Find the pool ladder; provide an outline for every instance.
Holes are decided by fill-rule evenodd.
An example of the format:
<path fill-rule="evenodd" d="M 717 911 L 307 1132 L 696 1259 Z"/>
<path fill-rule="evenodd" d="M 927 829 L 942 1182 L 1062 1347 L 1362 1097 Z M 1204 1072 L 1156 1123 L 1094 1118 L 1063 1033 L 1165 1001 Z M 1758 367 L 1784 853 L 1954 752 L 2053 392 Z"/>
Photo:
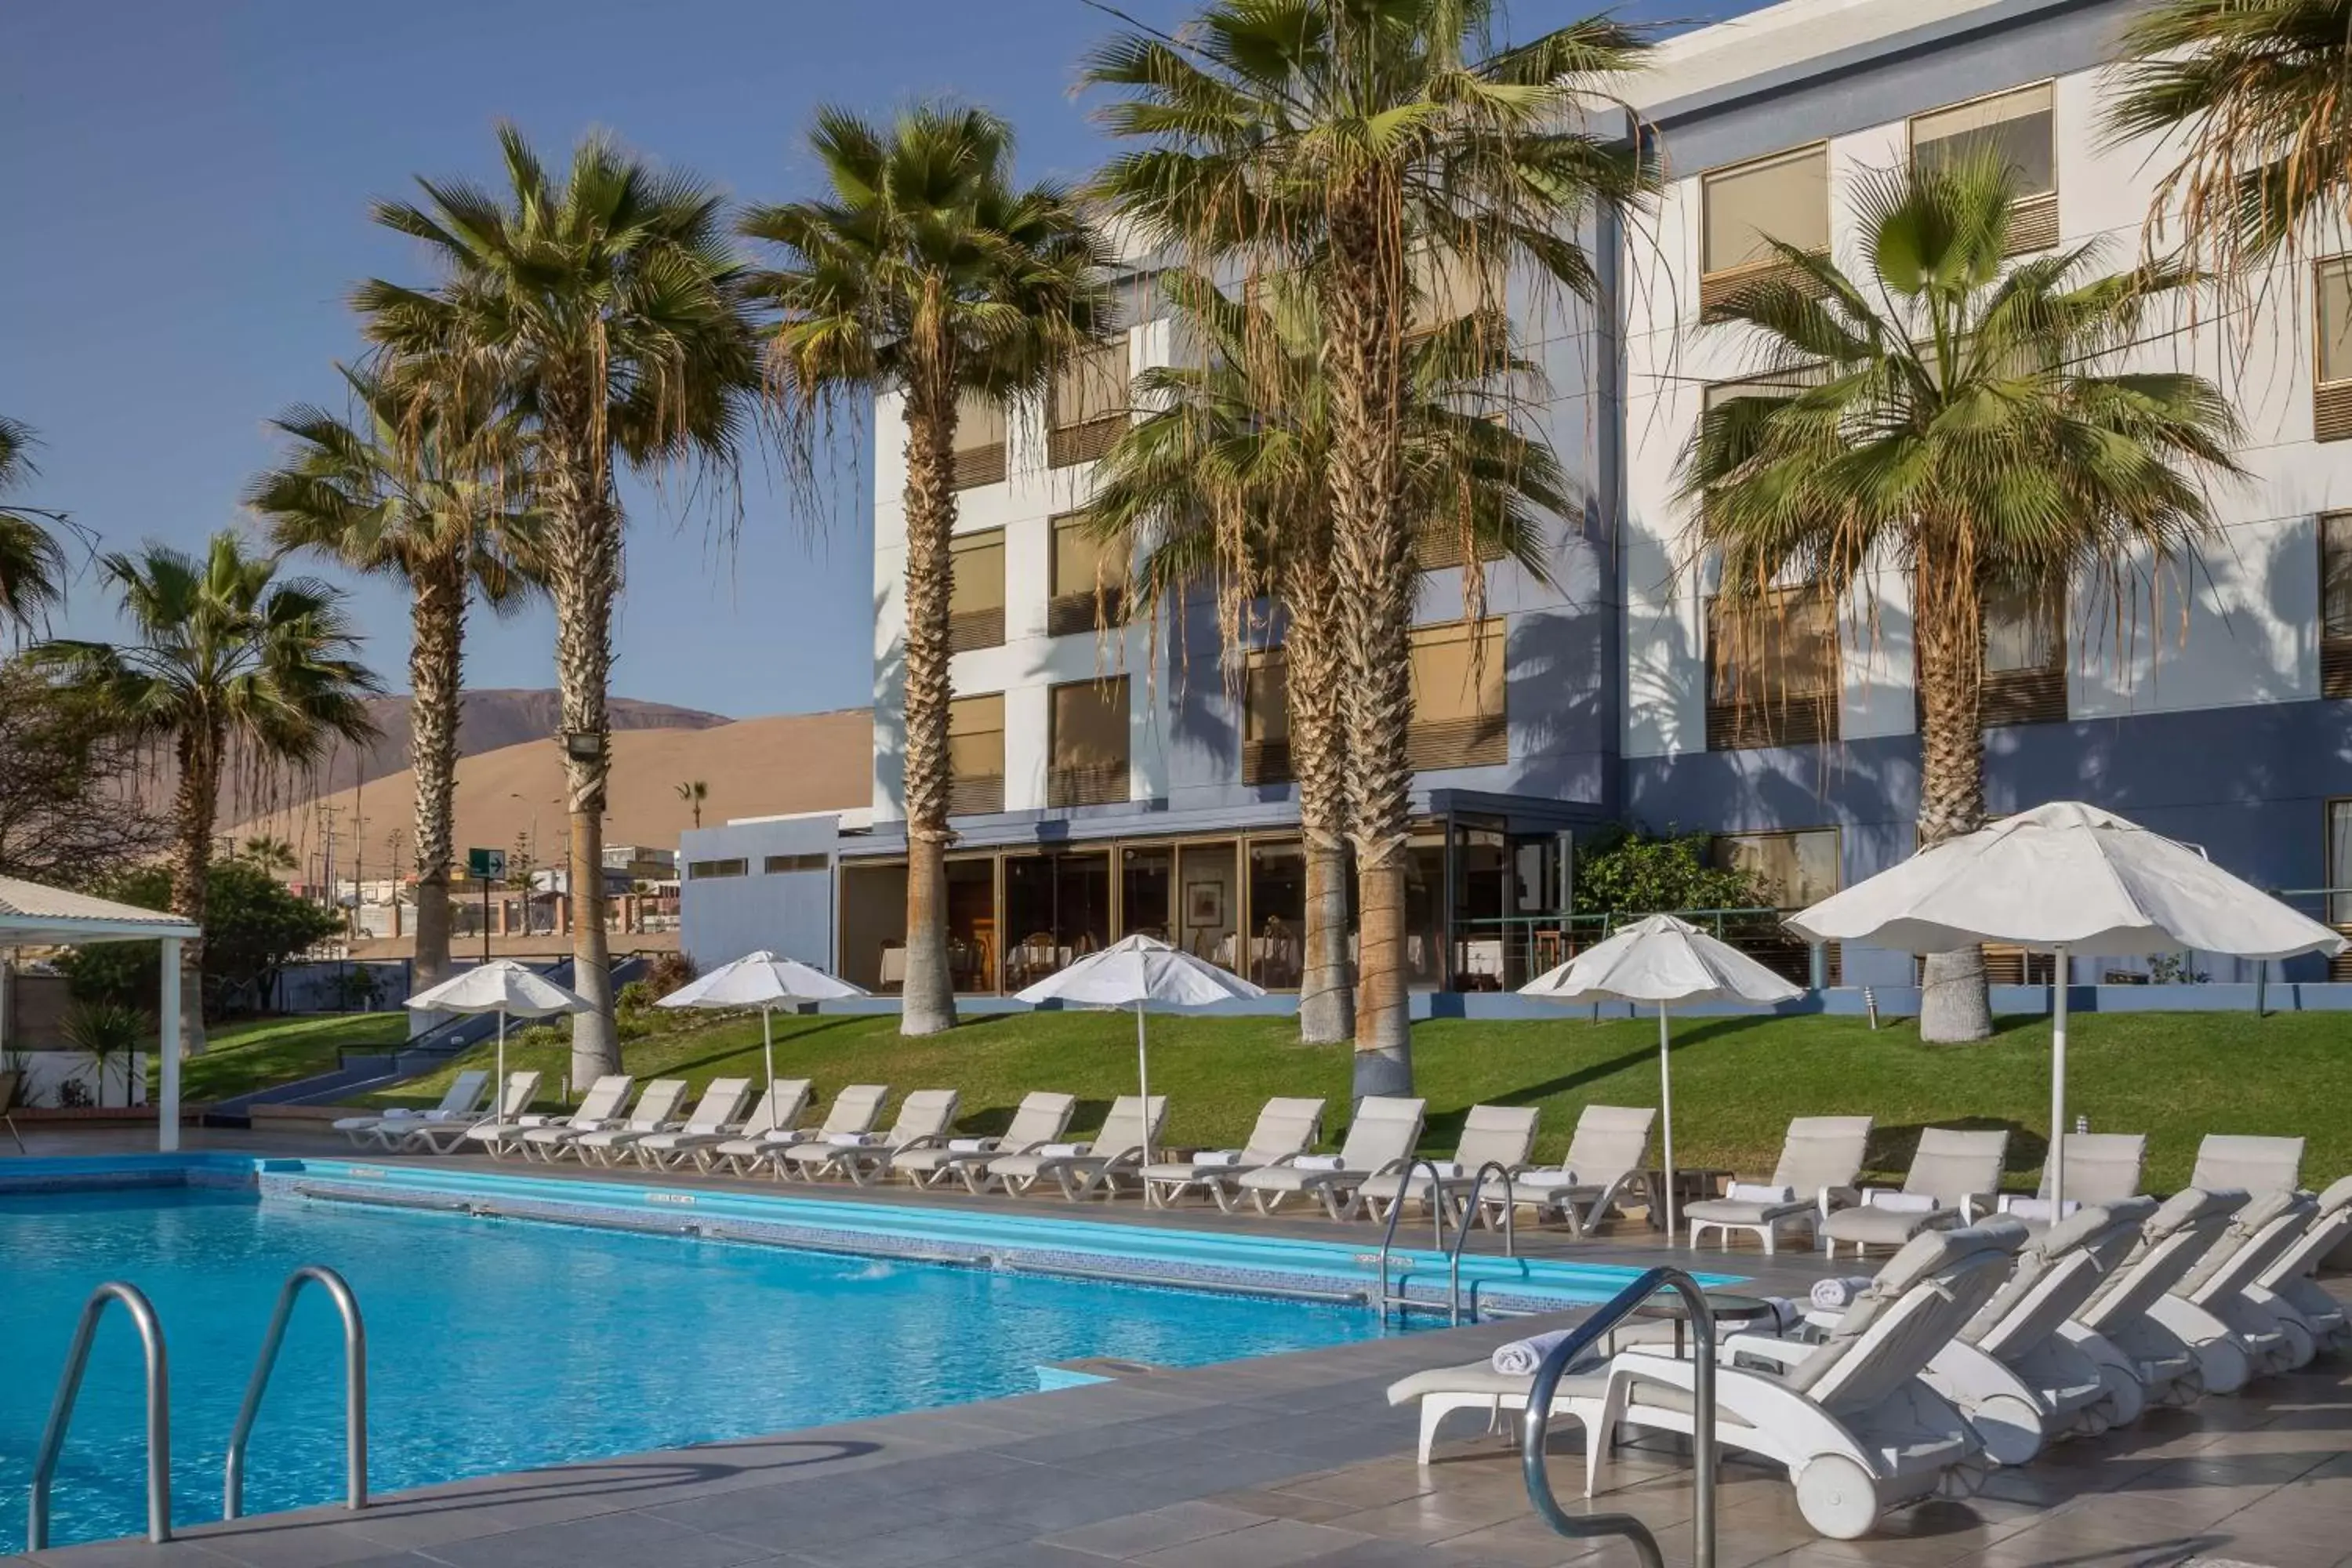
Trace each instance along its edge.
<path fill-rule="evenodd" d="M 1399 1174 L 1399 1186 L 1377 1261 L 1379 1272 L 1378 1306 L 1383 1316 L 1393 1309 L 1401 1317 L 1414 1310 L 1438 1311 L 1438 1303 L 1412 1297 L 1406 1288 L 1407 1276 L 1396 1276 L 1395 1289 L 1391 1289 L 1391 1259 L 1398 1226 L 1414 1174 L 1425 1168 L 1433 1184 L 1424 1201 L 1433 1223 L 1433 1252 L 1445 1253 L 1448 1265 L 1447 1294 L 1444 1306 L 1451 1326 L 1463 1323 L 1465 1301 L 1460 1281 L 1461 1255 L 1476 1218 L 1486 1179 L 1490 1173 L 1499 1177 L 1503 1205 L 1504 1257 L 1516 1258 L 1516 1202 L 1511 1170 L 1500 1162 L 1489 1161 L 1475 1173 L 1456 1221 L 1453 1244 L 1449 1249 L 1444 1237 L 1445 1184 L 1433 1161 L 1422 1156 L 1408 1163 Z M 1467 1300 L 1469 1321 L 1475 1323 L 1478 1316 L 1478 1281 L 1473 1280 Z"/>
<path fill-rule="evenodd" d="M 166 1344 L 159 1318 L 146 1295 L 128 1281 L 108 1281 L 97 1287 L 83 1306 L 37 1452 L 29 1494 L 26 1550 L 34 1552 L 48 1546 L 51 1488 L 99 1323 L 109 1302 L 119 1302 L 131 1318 L 141 1341 L 144 1365 L 147 1539 L 159 1545 L 172 1540 L 170 1483 L 170 1415 Z M 241 1514 L 245 1452 L 296 1300 L 305 1284 L 316 1283 L 330 1295 L 342 1321 L 345 1348 L 347 1507 L 355 1510 L 366 1506 L 366 1398 L 365 1331 L 356 1298 L 338 1272 L 322 1265 L 296 1268 L 285 1282 L 237 1417 L 225 1465 L 223 1519 L 233 1520 Z"/>

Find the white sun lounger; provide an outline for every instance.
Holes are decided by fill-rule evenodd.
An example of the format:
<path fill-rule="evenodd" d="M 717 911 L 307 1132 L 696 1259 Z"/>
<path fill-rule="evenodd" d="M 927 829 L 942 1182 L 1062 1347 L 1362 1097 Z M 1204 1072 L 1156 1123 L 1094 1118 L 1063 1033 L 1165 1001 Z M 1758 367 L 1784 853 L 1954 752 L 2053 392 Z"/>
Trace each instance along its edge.
<path fill-rule="evenodd" d="M 1239 1178 L 1238 1184 L 1262 1215 L 1276 1213 L 1286 1200 L 1294 1196 L 1320 1201 L 1332 1219 L 1353 1219 L 1360 1205 L 1360 1185 L 1371 1176 L 1401 1171 L 1412 1155 L 1423 1130 L 1426 1101 L 1419 1098 L 1368 1097 L 1359 1103 L 1338 1157 L 1328 1164 L 1310 1156 L 1252 1172 Z"/>
<path fill-rule="evenodd" d="M 2144 1224 L 2138 1244 L 2061 1331 L 2100 1366 L 2115 1401 L 2116 1425 L 2136 1421 L 2148 1404 L 2186 1405 L 2203 1390 L 2198 1355 L 2180 1338 L 2151 1316 L 2151 1309 L 2211 1249 L 2248 1195 L 2241 1191 L 2209 1192 L 2192 1187 L 2173 1194 Z"/>
<path fill-rule="evenodd" d="M 1656 1110 L 1587 1104 L 1581 1110 L 1567 1153 L 1559 1168 L 1531 1170 L 1514 1177 L 1510 1197 L 1518 1206 L 1534 1208 L 1538 1222 L 1556 1214 L 1568 1221 L 1572 1236 L 1582 1238 L 1630 1196 L 1649 1203 L 1649 1148 Z M 1484 1199 L 1490 1223 L 1498 1220 L 1504 1195 L 1496 1193 Z"/>
<path fill-rule="evenodd" d="M 615 1074 L 598 1078 L 590 1086 L 575 1112 L 552 1117 L 526 1113 L 509 1121 L 478 1124 L 467 1131 L 465 1139 L 484 1144 L 495 1159 L 520 1149 L 522 1139 L 530 1131 L 577 1125 L 580 1131 L 593 1131 L 609 1124 L 620 1110 L 635 1083 L 632 1075 Z"/>
<path fill-rule="evenodd" d="M 677 1113 L 688 1090 L 685 1079 L 663 1079 L 647 1083 L 625 1119 L 616 1115 L 596 1120 L 593 1126 L 579 1116 L 567 1124 L 530 1129 L 523 1133 L 520 1147 L 524 1156 L 554 1164 L 568 1152 L 576 1152 L 581 1141 L 595 1133 L 620 1131 L 647 1133 L 669 1130 L 676 1124 Z"/>
<path fill-rule="evenodd" d="M 2138 1243 L 2142 1226 L 2158 1207 L 2152 1199 L 2133 1197 L 2109 1205 L 2086 1205 L 2032 1239 L 2021 1254 L 2015 1273 L 1953 1342 L 1938 1352 L 1924 1376 L 1970 1418 L 1995 1460 L 2004 1465 L 2026 1464 L 2051 1440 L 2072 1433 L 2096 1434 L 2111 1426 L 2118 1402 L 2099 1365 L 2061 1331 Z"/>
<path fill-rule="evenodd" d="M 680 1120 L 667 1120 L 657 1126 L 647 1128 L 641 1114 L 624 1128 L 590 1132 L 573 1141 L 571 1146 L 583 1162 L 609 1166 L 631 1160 L 645 1139 L 698 1131 L 716 1133 L 738 1121 L 749 1091 L 749 1078 L 727 1078 L 711 1079 L 692 1113 Z M 646 1099 L 653 1098 L 653 1088 L 648 1088 Z M 675 1119 L 677 1107 L 673 1104 L 670 1114 Z M 646 1106 L 641 1099 L 639 1110 L 643 1112 Z"/>
<path fill-rule="evenodd" d="M 2255 1194 L 2299 1189 L 2300 1166 L 2305 1142 L 2302 1137 L 2218 1134 L 2203 1136 L 2189 1185 L 2210 1191 L 2234 1189 Z"/>
<path fill-rule="evenodd" d="M 777 1079 L 772 1084 L 740 1130 L 711 1139 L 680 1133 L 656 1136 L 679 1140 L 675 1149 L 690 1152 L 698 1169 L 707 1172 L 724 1170 L 749 1175 L 777 1141 L 797 1136 L 790 1131 L 803 1118 L 811 1096 L 812 1085 L 809 1079 Z"/>
<path fill-rule="evenodd" d="M 345 1134 L 355 1146 L 393 1147 L 412 1122 L 467 1122 L 476 1119 L 491 1074 L 486 1069 L 467 1069 L 455 1077 L 438 1105 L 427 1110 L 396 1108 L 381 1113 L 337 1119 L 331 1129 Z"/>
<path fill-rule="evenodd" d="M 1167 1208 L 1189 1193 L 1197 1192 L 1214 1200 L 1221 1209 L 1230 1213 L 1239 1194 L 1238 1178 L 1251 1171 L 1286 1163 L 1307 1152 L 1319 1136 L 1325 1100 L 1319 1098 L 1272 1098 L 1262 1109 L 1243 1148 L 1205 1152 L 1190 1161 L 1159 1162 L 1141 1172 L 1148 1204 L 1156 1207 Z"/>
<path fill-rule="evenodd" d="M 2147 1141 L 2145 1134 L 2066 1133 L 2063 1142 L 2068 1211 L 2079 1205 L 2112 1205 L 2141 1195 L 2141 1182 Z M 1999 1201 L 1999 1210 L 2025 1221 L 2030 1230 L 2045 1226 L 2057 1217 L 2051 1204 L 2052 1172 L 2046 1162 L 2038 1192 L 2032 1198 L 2009 1194 Z"/>
<path fill-rule="evenodd" d="M 2305 1364 L 2321 1352 L 2341 1349 L 2352 1342 L 2344 1304 L 2317 1285 L 2314 1277 L 2322 1261 L 2352 1236 L 2352 1175 L 2339 1179 L 2317 1197 L 2304 1232 L 2264 1269 L 2246 1295 L 2273 1313 L 2285 1328 L 2294 1344 L 2294 1366 Z"/>
<path fill-rule="evenodd" d="M 1715 1228 L 1727 1247 L 1731 1231 L 1754 1232 L 1767 1255 L 1774 1253 L 1778 1232 L 1784 1226 L 1800 1226 L 1813 1233 L 1836 1207 L 1854 1201 L 1853 1184 L 1862 1167 L 1873 1122 L 1870 1117 L 1796 1118 L 1790 1123 L 1776 1171 L 1769 1182 L 1754 1187 L 1736 1183 L 1730 1195 L 1687 1204 L 1680 1211 L 1689 1226 L 1689 1245 L 1696 1248 L 1706 1229 Z"/>
<path fill-rule="evenodd" d="M 387 1139 L 385 1146 L 401 1152 L 421 1152 L 447 1155 L 467 1141 L 475 1128 L 499 1122 L 520 1131 L 531 1103 L 536 1100 L 543 1075 L 536 1070 L 520 1070 L 509 1073 L 499 1104 L 488 1117 L 452 1121 L 435 1121 L 421 1118 L 412 1119 L 394 1140 Z"/>
<path fill-rule="evenodd" d="M 1438 1174 L 1434 1185 L 1426 1170 L 1401 1171 L 1372 1175 L 1360 1184 L 1358 1194 L 1374 1221 L 1383 1221 L 1402 1203 L 1419 1204 L 1424 1211 L 1433 1200 L 1454 1207 L 1468 1201 L 1469 1188 L 1481 1170 L 1496 1163 L 1515 1177 L 1524 1167 L 1533 1149 L 1539 1115 L 1538 1107 L 1471 1106 L 1453 1160 L 1432 1163 Z M 1491 1190 L 1502 1190 L 1499 1182 Z"/>
<path fill-rule="evenodd" d="M 864 1185 L 887 1175 L 895 1152 L 944 1143 L 958 1110 L 960 1094 L 951 1089 L 912 1091 L 903 1099 L 892 1128 L 878 1137 L 869 1134 L 849 1134 L 785 1148 L 776 1158 L 797 1167 L 804 1179 L 813 1182 L 833 1175 L 847 1176 L 854 1184 Z"/>
<path fill-rule="evenodd" d="M 1008 1194 L 1025 1194 L 1050 1176 L 1068 1201 L 1077 1201 L 1099 1191 L 1106 1197 L 1112 1195 L 1121 1176 L 1140 1171 L 1145 1145 L 1158 1142 L 1167 1112 L 1166 1098 L 1153 1095 L 1148 1104 L 1139 1097 L 1123 1096 L 1115 1100 L 1100 1131 L 1093 1142 L 1045 1145 L 1031 1153 L 1002 1156 L 986 1164 L 984 1177 L 1002 1184 Z"/>
<path fill-rule="evenodd" d="M 2235 1393 L 2256 1376 L 2292 1369 L 2297 1347 L 2279 1314 L 2248 1295 L 2251 1288 L 2307 1227 L 2317 1208 L 2311 1196 L 2293 1190 L 2275 1189 L 2255 1194 L 2235 1212 L 2220 1237 L 2193 1268 L 2148 1310 L 2150 1316 L 2173 1332 L 2198 1355 L 2200 1379 L 2207 1393 Z"/>
<path fill-rule="evenodd" d="M 809 1089 L 808 1079 L 786 1079 L 774 1081 L 754 1104 L 749 1116 L 714 1125 L 698 1125 L 700 1114 L 678 1130 L 647 1135 L 633 1143 L 631 1152 L 640 1165 L 649 1169 L 667 1170 L 682 1168 L 690 1159 L 699 1170 L 708 1171 L 719 1163 L 719 1146 L 747 1140 L 754 1142 L 776 1131 L 780 1120 L 796 1120 L 805 1105 Z"/>
<path fill-rule="evenodd" d="M 2017 1223 L 1992 1217 L 1980 1226 L 1925 1233 L 1889 1259 L 1865 1291 L 1819 1343 L 1738 1332 L 1718 1343 L 1716 1390 L 1717 1439 L 1787 1467 L 1803 1518 L 1825 1537 L 1858 1539 L 1889 1509 L 1938 1495 L 1966 1495 L 1991 1467 L 1980 1439 L 1963 1415 L 1919 1377 L 1927 1363 L 1998 1290 L 2026 1233 Z M 1664 1344 L 1643 1342 L 1619 1352 L 1591 1372 L 1562 1378 L 1549 1414 L 1578 1420 L 1586 1428 L 1588 1497 L 1621 1426 L 1689 1434 L 1693 1428 L 1696 1366 Z M 1391 1404 L 1420 1400 L 1424 1462 L 1444 1416 L 1462 1408 L 1493 1415 L 1524 1407 L 1533 1378 L 1496 1373 L 1486 1362 L 1412 1375 L 1390 1387 Z"/>
<path fill-rule="evenodd" d="M 871 1133 L 891 1090 L 885 1085 L 860 1084 L 846 1086 L 835 1097 L 820 1126 L 775 1131 L 760 1140 L 744 1140 L 719 1145 L 719 1153 L 735 1157 L 738 1168 L 748 1173 L 765 1162 L 781 1182 L 793 1173 L 782 1155 L 793 1146 L 835 1138 Z"/>
<path fill-rule="evenodd" d="M 898 1152 L 890 1167 L 919 1188 L 935 1188 L 960 1179 L 977 1193 L 985 1182 L 984 1166 L 997 1158 L 1034 1152 L 1040 1146 L 1063 1140 L 1077 1103 L 1076 1095 L 1035 1090 L 1024 1097 L 1003 1134 L 994 1136 L 956 1137 Z"/>
<path fill-rule="evenodd" d="M 1996 1207 L 2009 1139 L 2009 1131 L 1925 1129 L 1901 1189 L 1864 1188 L 1858 1205 L 1832 1212 L 1819 1227 L 1826 1256 L 1834 1258 L 1840 1242 L 1853 1246 L 1858 1255 L 1872 1246 L 1897 1249 L 1923 1230 L 1963 1226 Z"/>

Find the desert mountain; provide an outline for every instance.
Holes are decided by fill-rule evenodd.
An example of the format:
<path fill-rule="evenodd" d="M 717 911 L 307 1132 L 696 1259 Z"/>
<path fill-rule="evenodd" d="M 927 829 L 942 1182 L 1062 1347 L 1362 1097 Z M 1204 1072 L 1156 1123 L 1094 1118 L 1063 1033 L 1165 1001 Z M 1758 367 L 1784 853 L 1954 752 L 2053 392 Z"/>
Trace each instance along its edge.
<path fill-rule="evenodd" d="M 701 725 L 621 728 L 617 720 L 605 829 L 606 844 L 674 847 L 692 819 L 692 807 L 676 793 L 679 783 L 700 779 L 709 786 L 702 815 L 705 826 L 736 817 L 869 806 L 872 799 L 872 713 L 860 710 L 728 721 L 682 710 L 663 710 L 709 721 Z M 317 877 L 331 826 L 338 881 L 358 873 L 370 879 L 413 871 L 413 775 L 404 768 L 310 801 L 247 819 L 232 830 L 238 839 L 267 833 L 291 845 L 306 879 Z M 539 865 L 560 863 L 566 851 L 561 750 L 545 731 L 522 743 L 470 753 L 457 764 L 457 851 L 479 846 L 528 854 Z"/>

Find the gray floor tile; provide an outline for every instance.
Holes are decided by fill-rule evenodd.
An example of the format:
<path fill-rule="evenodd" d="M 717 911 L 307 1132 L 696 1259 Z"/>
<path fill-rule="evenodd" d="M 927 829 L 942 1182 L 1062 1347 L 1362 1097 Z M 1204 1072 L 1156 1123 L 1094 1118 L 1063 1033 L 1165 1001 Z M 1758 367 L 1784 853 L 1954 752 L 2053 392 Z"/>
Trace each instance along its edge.
<path fill-rule="evenodd" d="M 1295 1521 L 1276 1520 L 1239 1531 L 1162 1550 L 1131 1559 L 1144 1568 L 1278 1568 L 1328 1555 L 1347 1548 L 1369 1543 L 1369 1537 L 1328 1526 Z"/>
<path fill-rule="evenodd" d="M 597 1519 L 528 1528 L 482 1539 L 445 1544 L 432 1548 L 429 1555 L 456 1568 L 639 1568 L 656 1563 L 662 1568 L 731 1568 L 768 1553 L 757 1546 L 723 1536 L 708 1534 L 647 1513 L 621 1513 Z"/>
<path fill-rule="evenodd" d="M 1116 1517 L 1045 1538 L 1046 1543 L 1111 1558 L 1129 1558 L 1268 1522 L 1270 1516 L 1217 1503 L 1188 1501 L 1139 1514 Z"/>

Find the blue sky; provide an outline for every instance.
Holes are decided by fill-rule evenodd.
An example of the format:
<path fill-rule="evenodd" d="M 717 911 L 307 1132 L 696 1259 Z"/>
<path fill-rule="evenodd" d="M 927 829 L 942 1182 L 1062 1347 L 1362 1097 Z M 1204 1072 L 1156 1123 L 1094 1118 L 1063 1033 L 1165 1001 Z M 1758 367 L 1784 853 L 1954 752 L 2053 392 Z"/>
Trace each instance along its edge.
<path fill-rule="evenodd" d="M 236 495 L 275 449 L 264 421 L 289 403 L 338 398 L 331 362 L 357 346 L 343 292 L 362 276 L 425 279 L 415 248 L 367 222 L 371 197 L 405 193 L 414 174 L 489 176 L 494 121 L 512 118 L 552 160 L 593 126 L 750 200 L 790 199 L 811 188 L 802 138 L 813 106 L 829 100 L 878 113 L 913 97 L 951 93 L 990 103 L 1020 128 L 1024 175 L 1079 175 L 1101 149 L 1071 86 L 1078 57 L 1114 24 L 1082 0 L 899 0 L 887 5 L 732 0 L 428 0 L 370 8 L 307 0 L 11 0 L 0 67 L 0 209 L 10 216 L 0 259 L 0 409 L 42 434 L 33 502 L 68 510 L 113 549 L 152 537 L 187 547 L 239 520 Z M 868 697 L 872 572 L 862 488 L 853 482 L 822 516 L 797 512 L 772 471 L 755 458 L 746 468 L 740 529 L 671 499 L 635 494 L 615 691 L 741 715 L 858 705 Z M 541 609 L 478 630 L 469 652 L 472 685 L 552 685 L 550 621 Z M 372 664 L 404 687 L 406 607 L 396 589 L 375 583 L 354 590 Z M 1655 0 L 1627 14 L 1683 20 L 1753 9 L 1755 0 Z M 78 584 L 63 629 L 108 636 L 111 606 L 89 581 Z M 1191 8 L 1174 0 L 1130 0 L 1121 9 L 1162 25 Z M 1579 14 L 1567 7 L 1520 5 L 1522 30 Z"/>

